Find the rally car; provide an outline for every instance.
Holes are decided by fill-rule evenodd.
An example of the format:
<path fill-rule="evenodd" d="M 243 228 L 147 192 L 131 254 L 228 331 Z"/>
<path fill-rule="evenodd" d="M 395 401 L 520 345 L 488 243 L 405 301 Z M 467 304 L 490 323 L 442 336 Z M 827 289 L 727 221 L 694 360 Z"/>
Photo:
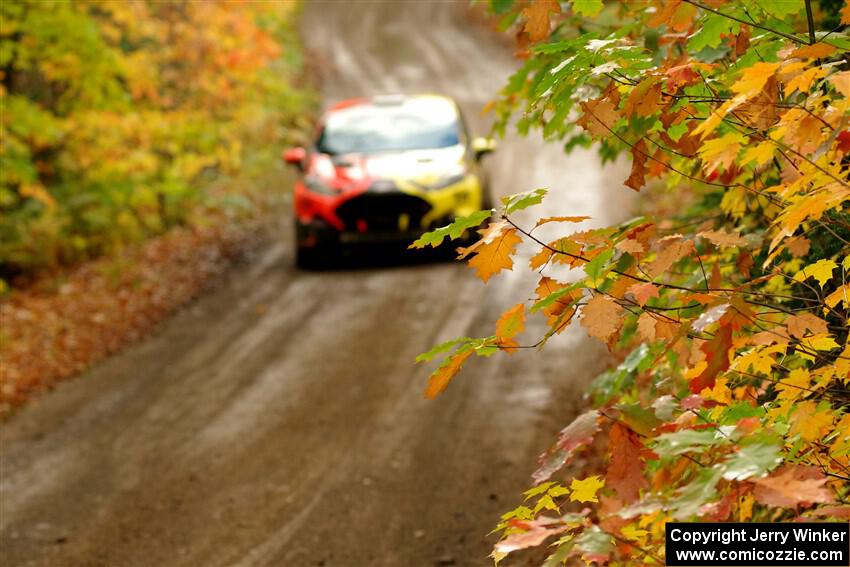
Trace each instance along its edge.
<path fill-rule="evenodd" d="M 298 167 L 301 174 L 293 189 L 296 235 L 296 263 L 303 267 L 315 267 L 324 264 L 342 250 L 359 244 L 383 242 L 409 243 L 431 229 L 448 224 L 454 219 L 491 206 L 488 189 L 479 165 L 482 156 L 493 150 L 492 140 L 471 137 L 458 106 L 451 98 L 435 95 L 394 95 L 346 100 L 330 108 L 319 122 L 312 148 L 289 148 L 283 152 L 283 160 Z"/>

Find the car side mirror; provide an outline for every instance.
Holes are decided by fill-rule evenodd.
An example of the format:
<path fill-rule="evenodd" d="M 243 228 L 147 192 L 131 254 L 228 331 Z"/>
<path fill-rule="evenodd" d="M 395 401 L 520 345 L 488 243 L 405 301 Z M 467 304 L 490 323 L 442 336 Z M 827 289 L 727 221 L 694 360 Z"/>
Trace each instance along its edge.
<path fill-rule="evenodd" d="M 281 157 L 284 162 L 290 165 L 296 166 L 298 169 L 303 170 L 306 157 L 306 150 L 302 147 L 294 147 L 283 150 Z"/>
<path fill-rule="evenodd" d="M 481 160 L 483 156 L 492 152 L 496 149 L 496 142 L 491 138 L 477 137 L 472 140 L 472 148 L 476 161 Z"/>

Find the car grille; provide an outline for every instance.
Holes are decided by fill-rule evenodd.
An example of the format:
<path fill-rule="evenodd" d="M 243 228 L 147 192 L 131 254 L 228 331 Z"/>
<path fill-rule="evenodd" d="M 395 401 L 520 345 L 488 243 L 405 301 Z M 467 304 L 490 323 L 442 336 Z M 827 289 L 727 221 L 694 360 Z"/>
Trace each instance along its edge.
<path fill-rule="evenodd" d="M 417 197 L 397 192 L 384 194 L 368 192 L 351 199 L 342 204 L 337 210 L 337 215 L 343 222 L 347 231 L 359 231 L 362 226 L 368 232 L 403 232 L 420 230 L 422 219 L 431 209 L 431 205 L 426 201 Z M 406 222 L 400 224 L 400 219 L 403 215 L 407 215 Z"/>

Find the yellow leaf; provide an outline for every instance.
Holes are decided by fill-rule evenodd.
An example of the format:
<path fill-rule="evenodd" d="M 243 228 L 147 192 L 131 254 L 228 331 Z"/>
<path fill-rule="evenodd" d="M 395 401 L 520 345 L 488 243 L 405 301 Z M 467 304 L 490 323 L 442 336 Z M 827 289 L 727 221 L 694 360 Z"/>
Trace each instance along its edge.
<path fill-rule="evenodd" d="M 819 440 L 832 431 L 833 415 L 830 411 L 817 411 L 817 404 L 813 401 L 808 400 L 797 403 L 791 417 L 792 426 L 791 429 L 792 434 L 798 434 L 806 441 L 812 441 Z"/>
<path fill-rule="evenodd" d="M 764 87 L 767 82 L 779 66 L 779 63 L 769 63 L 759 62 L 743 70 L 741 78 L 730 87 L 734 93 L 749 96 L 757 95 Z"/>
<path fill-rule="evenodd" d="M 814 277 L 822 288 L 827 281 L 831 279 L 833 270 L 838 266 L 833 260 L 821 259 L 815 263 L 807 266 L 795 274 L 794 280 L 801 282 L 809 278 Z"/>
<path fill-rule="evenodd" d="M 739 513 L 738 522 L 746 522 L 752 518 L 752 511 L 754 502 L 754 498 L 752 494 L 747 494 L 740 499 L 739 506 Z"/>
<path fill-rule="evenodd" d="M 778 383 L 777 387 L 780 399 L 795 399 L 802 394 L 809 393 L 810 375 L 808 369 L 800 368 L 790 372 L 787 378 Z"/>
<path fill-rule="evenodd" d="M 703 143 L 698 152 L 704 164 L 704 168 L 708 174 L 722 167 L 723 169 L 728 171 L 731 165 L 735 160 L 740 149 L 740 143 L 745 141 L 744 137 L 737 133 L 730 132 L 719 138 L 714 138 Z"/>
<path fill-rule="evenodd" d="M 826 71 L 820 68 L 810 68 L 789 81 L 786 86 L 786 96 L 796 91 L 804 93 L 808 92 L 813 82 L 826 75 Z"/>
<path fill-rule="evenodd" d="M 817 335 L 805 338 L 800 341 L 802 345 L 811 349 L 819 351 L 827 351 L 839 347 L 838 343 L 829 335 L 821 334 L 823 335 Z"/>
<path fill-rule="evenodd" d="M 758 166 L 762 166 L 769 162 L 773 157 L 778 147 L 773 143 L 769 141 L 765 141 L 760 143 L 757 145 L 746 150 L 743 155 L 741 162 L 744 165 L 753 161 L 755 161 Z"/>
<path fill-rule="evenodd" d="M 600 488 L 604 486 L 604 482 L 598 475 L 594 475 L 583 480 L 573 479 L 570 486 L 571 491 L 570 500 L 580 502 L 598 502 L 597 493 Z"/>
<path fill-rule="evenodd" d="M 825 302 L 830 308 L 834 308 L 840 301 L 844 302 L 845 307 L 850 307 L 850 284 L 844 284 L 837 289 L 832 293 L 826 297 Z"/>

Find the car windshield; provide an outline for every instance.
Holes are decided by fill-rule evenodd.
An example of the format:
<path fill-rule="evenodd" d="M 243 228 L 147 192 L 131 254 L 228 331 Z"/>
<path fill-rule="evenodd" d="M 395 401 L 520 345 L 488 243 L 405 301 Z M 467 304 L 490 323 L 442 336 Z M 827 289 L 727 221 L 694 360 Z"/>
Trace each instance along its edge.
<path fill-rule="evenodd" d="M 449 101 L 438 97 L 420 97 L 406 100 L 398 104 L 363 104 L 329 113 L 317 143 L 318 151 L 329 154 L 364 153 L 442 148 L 460 144 L 458 116 L 453 104 Z"/>

